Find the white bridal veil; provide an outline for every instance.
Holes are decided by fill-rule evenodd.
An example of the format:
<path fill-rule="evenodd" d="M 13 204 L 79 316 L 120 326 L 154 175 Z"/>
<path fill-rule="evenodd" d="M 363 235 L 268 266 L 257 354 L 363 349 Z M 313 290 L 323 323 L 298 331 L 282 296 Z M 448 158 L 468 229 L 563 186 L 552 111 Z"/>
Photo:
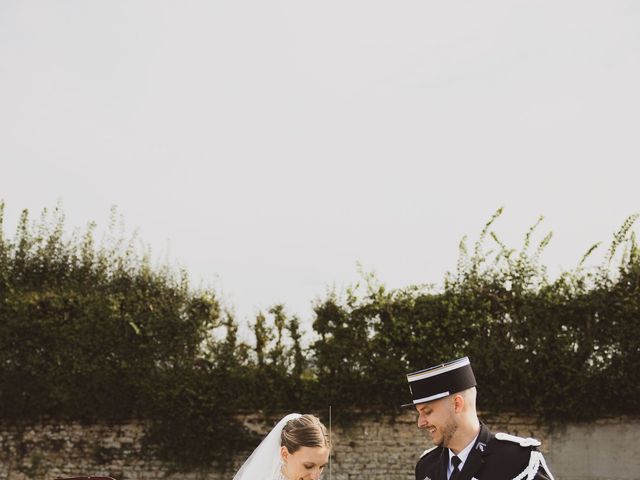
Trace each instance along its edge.
<path fill-rule="evenodd" d="M 281 433 L 285 425 L 289 420 L 301 417 L 301 414 L 295 413 L 291 413 L 282 418 L 253 452 L 234 476 L 233 480 L 274 480 L 282 478 L 281 471 L 281 459 L 280 455 L 281 441 Z"/>

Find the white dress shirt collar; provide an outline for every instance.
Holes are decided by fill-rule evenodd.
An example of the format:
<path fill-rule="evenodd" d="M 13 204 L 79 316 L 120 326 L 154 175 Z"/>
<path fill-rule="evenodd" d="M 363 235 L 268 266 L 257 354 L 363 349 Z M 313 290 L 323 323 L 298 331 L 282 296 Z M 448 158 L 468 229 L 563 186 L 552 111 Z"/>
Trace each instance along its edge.
<path fill-rule="evenodd" d="M 447 473 L 447 478 L 451 478 L 450 477 L 453 471 L 453 466 L 451 460 L 453 456 L 457 456 L 461 461 L 458 468 L 461 471 L 477 439 L 479 434 L 478 433 L 471 441 L 467 446 L 456 455 L 449 448 L 449 459 Z"/>

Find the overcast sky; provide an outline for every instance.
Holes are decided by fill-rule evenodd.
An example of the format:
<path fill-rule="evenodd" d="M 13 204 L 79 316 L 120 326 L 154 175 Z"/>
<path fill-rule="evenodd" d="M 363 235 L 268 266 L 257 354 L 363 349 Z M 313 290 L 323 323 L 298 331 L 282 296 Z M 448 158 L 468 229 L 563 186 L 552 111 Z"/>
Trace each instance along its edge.
<path fill-rule="evenodd" d="M 198 282 L 215 288 L 245 320 L 276 302 L 284 302 L 290 312 L 311 319 L 311 301 L 333 285 L 340 288 L 358 279 L 357 261 L 392 288 L 421 283 L 441 283 L 447 270 L 455 269 L 458 242 L 465 233 L 473 239 L 497 207 L 507 207 L 495 230 L 509 243 L 518 247 L 527 228 L 542 214 L 546 217 L 539 236 L 552 229 L 554 238 L 542 259 L 553 271 L 574 266 L 593 242 L 608 241 L 627 216 L 640 210 L 640 2 L 634 1 L 316 1 L 136 1 L 0 0 L 0 198 L 5 200 L 9 235 L 22 208 L 37 212 L 61 200 L 70 226 L 82 226 L 92 219 L 104 225 L 111 205 L 117 205 L 125 220 L 159 255 L 167 253 Z"/>

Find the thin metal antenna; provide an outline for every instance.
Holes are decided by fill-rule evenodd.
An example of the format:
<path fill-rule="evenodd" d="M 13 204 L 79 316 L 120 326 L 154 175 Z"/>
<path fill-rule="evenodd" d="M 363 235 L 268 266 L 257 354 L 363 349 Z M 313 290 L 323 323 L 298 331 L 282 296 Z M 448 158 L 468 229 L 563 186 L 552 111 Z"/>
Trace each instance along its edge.
<path fill-rule="evenodd" d="M 330 446 L 329 457 L 329 480 L 332 480 L 332 461 L 331 463 L 332 455 L 331 451 L 332 449 L 331 435 L 332 431 L 332 408 L 330 404 L 329 409 L 329 442 Z"/>

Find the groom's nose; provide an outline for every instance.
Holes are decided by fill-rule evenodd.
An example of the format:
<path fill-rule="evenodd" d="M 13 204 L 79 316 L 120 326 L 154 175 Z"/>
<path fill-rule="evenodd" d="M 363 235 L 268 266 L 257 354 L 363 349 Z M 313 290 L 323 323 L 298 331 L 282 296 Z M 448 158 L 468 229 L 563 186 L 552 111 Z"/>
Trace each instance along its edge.
<path fill-rule="evenodd" d="M 426 426 L 426 419 L 424 415 L 420 413 L 419 415 L 418 413 L 417 424 L 418 428 L 421 429 L 425 428 Z"/>

